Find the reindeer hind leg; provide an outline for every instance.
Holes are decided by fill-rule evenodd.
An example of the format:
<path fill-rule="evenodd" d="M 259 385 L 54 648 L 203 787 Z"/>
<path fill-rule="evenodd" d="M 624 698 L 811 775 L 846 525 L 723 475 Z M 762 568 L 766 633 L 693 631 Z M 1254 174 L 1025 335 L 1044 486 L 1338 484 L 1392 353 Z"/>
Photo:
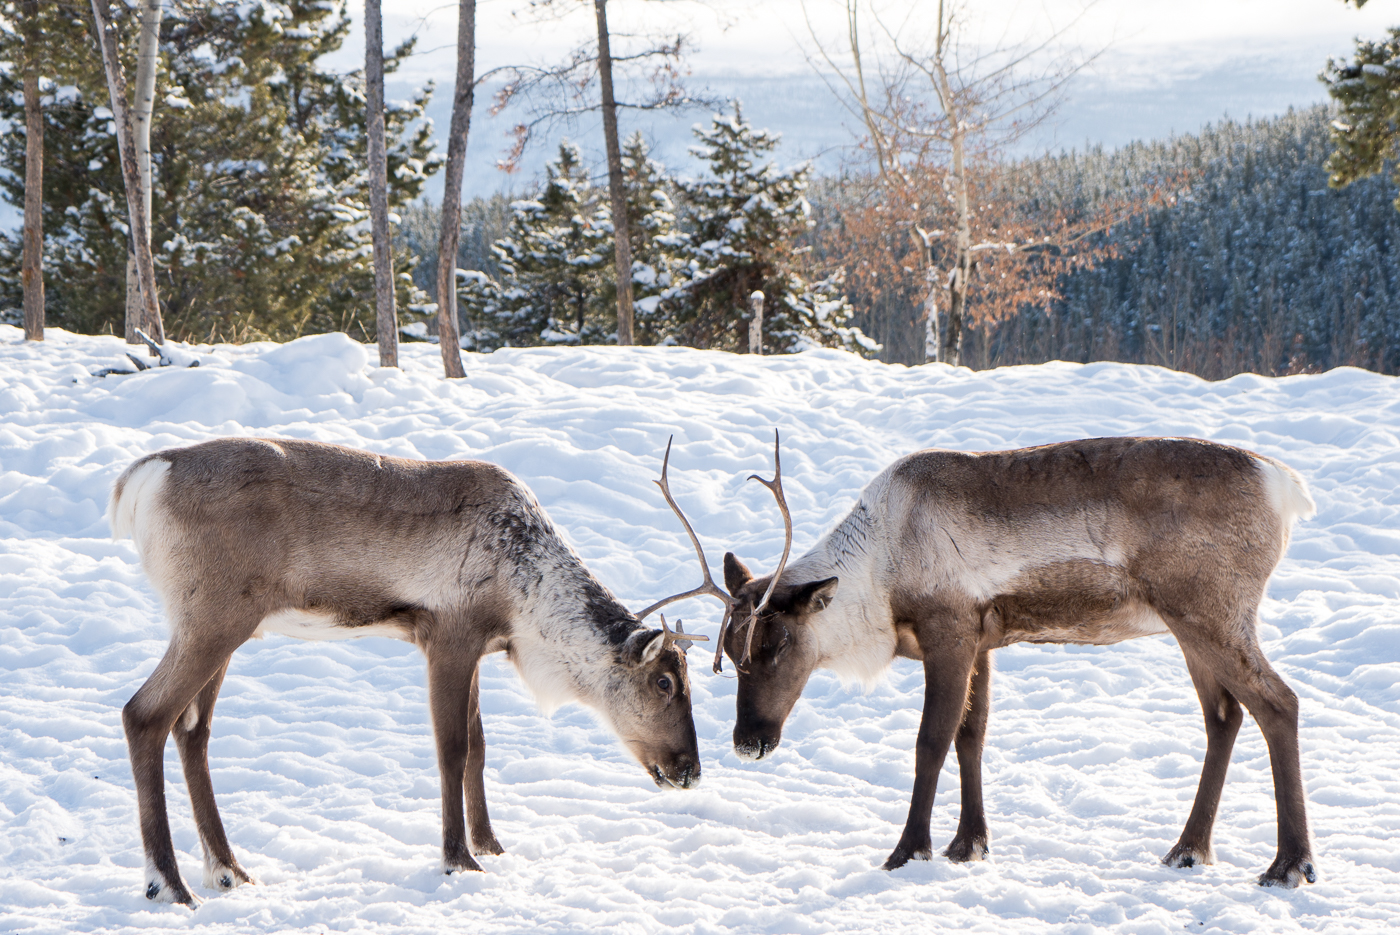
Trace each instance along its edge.
<path fill-rule="evenodd" d="M 1207 735 L 1207 748 L 1197 792 L 1189 817 L 1178 841 L 1162 859 L 1163 863 L 1176 869 L 1214 863 L 1212 841 L 1213 827 L 1235 740 L 1242 721 L 1241 706 L 1234 696 L 1220 684 L 1207 661 L 1209 654 L 1200 654 L 1191 644 L 1183 643 L 1182 650 L 1202 707 Z"/>
<path fill-rule="evenodd" d="M 186 645 L 177 632 L 154 672 L 123 709 L 122 715 L 136 790 L 142 840 L 146 858 L 145 893 L 148 899 L 192 906 L 197 902 L 180 875 L 171 837 L 164 786 L 164 744 L 175 724 L 217 672 L 223 669 L 232 650 L 196 651 Z"/>
<path fill-rule="evenodd" d="M 1258 723 L 1268 746 L 1277 812 L 1277 853 L 1270 867 L 1257 881 L 1262 885 L 1291 887 L 1316 880 L 1301 770 L 1298 731 L 1299 699 L 1268 662 L 1257 642 L 1255 613 L 1251 610 L 1243 625 L 1229 630 L 1191 627 L 1176 631 L 1195 679 L 1197 665 L 1217 685 L 1220 692 L 1243 705 Z M 1215 790 L 1213 796 L 1204 800 L 1198 792 L 1199 817 L 1194 807 L 1182 840 L 1199 846 L 1203 829 L 1208 848 L 1209 831 L 1228 759 L 1226 736 L 1233 743 L 1232 717 L 1239 717 L 1225 701 L 1216 715 L 1223 722 L 1213 728 L 1219 733 L 1221 752 L 1213 758 L 1211 746 L 1217 738 L 1211 736 L 1200 792 Z M 1207 692 L 1202 698 L 1210 732 L 1212 716 L 1207 702 L 1224 697 Z M 1188 832 L 1196 834 L 1193 841 L 1187 841 Z"/>
<path fill-rule="evenodd" d="M 196 823 L 204 850 L 204 866 L 203 887 L 226 891 L 244 883 L 257 882 L 240 865 L 232 853 L 217 807 L 208 766 L 208 746 L 213 710 L 227 667 L 227 661 L 199 692 L 180 718 L 172 732 L 179 750 Z"/>

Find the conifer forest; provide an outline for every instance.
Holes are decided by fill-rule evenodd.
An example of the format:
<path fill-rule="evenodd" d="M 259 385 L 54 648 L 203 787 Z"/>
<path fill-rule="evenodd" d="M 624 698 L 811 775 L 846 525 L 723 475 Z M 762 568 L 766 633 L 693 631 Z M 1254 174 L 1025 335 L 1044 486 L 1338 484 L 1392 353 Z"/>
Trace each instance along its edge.
<path fill-rule="evenodd" d="M 756 294 L 762 293 L 761 350 L 781 354 L 823 345 L 912 366 L 936 358 L 980 369 L 1053 360 L 1147 362 L 1216 379 L 1244 371 L 1280 375 L 1350 365 L 1392 374 L 1400 370 L 1400 275 L 1396 197 L 1383 121 L 1355 119 L 1384 78 L 1389 45 L 1359 45 L 1357 63 L 1331 63 L 1325 77 L 1335 102 L 1254 121 L 1221 120 L 1192 135 L 1027 157 L 984 144 L 953 164 L 948 151 L 867 137 L 834 175 L 784 156 L 780 135 L 749 122 L 740 101 L 698 101 L 669 88 L 657 101 L 697 107 L 691 165 L 679 169 L 656 162 L 643 133 L 622 133 L 618 161 L 627 219 L 625 251 L 616 242 L 609 166 L 589 164 L 567 120 L 532 125 L 533 143 L 554 152 L 543 178 L 520 180 L 512 192 L 463 203 L 456 261 L 457 330 L 464 350 L 618 342 L 620 257 L 627 257 L 633 342 L 747 351 Z M 187 341 L 281 340 L 339 330 L 365 342 L 376 340 L 364 71 L 332 71 L 323 57 L 344 45 L 351 25 L 344 5 L 317 0 L 257 4 L 172 0 L 158 23 L 158 117 L 150 126 L 150 239 L 166 334 Z M 27 162 L 25 73 L 36 73 L 42 114 L 42 273 L 47 324 L 85 333 L 120 332 L 133 287 L 117 125 L 86 3 L 0 4 L 0 195 L 23 210 Z M 423 191 L 443 163 L 441 130 L 421 118 L 436 89 L 428 85 L 407 102 L 385 105 L 388 210 L 394 220 L 393 287 L 403 339 L 437 340 L 440 208 Z M 23 300 L 23 238 L 0 232 L 0 316 L 18 324 Z M 112 7 L 120 50 L 136 73 L 138 7 Z M 383 54 L 386 74 L 414 51 L 410 41 Z M 971 194 L 958 236 L 958 219 L 951 180 Z M 534 87 L 517 74 L 511 93 Z M 675 58 L 679 46 L 646 53 Z"/>

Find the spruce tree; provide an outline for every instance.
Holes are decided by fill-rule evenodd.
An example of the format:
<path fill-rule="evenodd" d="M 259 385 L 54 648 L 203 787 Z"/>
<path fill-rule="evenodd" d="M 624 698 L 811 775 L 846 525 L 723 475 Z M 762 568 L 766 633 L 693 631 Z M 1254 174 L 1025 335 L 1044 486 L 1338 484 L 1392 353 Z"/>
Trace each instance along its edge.
<path fill-rule="evenodd" d="M 1400 28 L 1391 27 L 1387 39 L 1379 41 L 1357 39 L 1356 56 L 1351 62 L 1330 59 L 1321 78 L 1340 109 L 1331 124 L 1331 137 L 1334 148 L 1328 159 L 1329 184 L 1337 188 L 1380 172 L 1400 154 Z M 1400 183 L 1400 168 L 1392 167 L 1393 177 Z M 1400 210 L 1400 198 L 1395 205 Z"/>
<path fill-rule="evenodd" d="M 625 141 L 621 157 L 629 225 L 636 343 L 646 345 L 678 343 L 674 320 L 678 299 L 689 277 L 689 267 L 684 253 L 691 240 L 680 228 L 673 195 L 675 187 L 661 164 L 651 158 L 644 139 L 638 131 Z"/>
<path fill-rule="evenodd" d="M 153 244 L 167 331 L 172 338 L 288 338 L 304 332 L 344 329 L 365 340 L 373 336 L 365 152 L 364 92 L 361 76 L 329 73 L 318 61 L 341 45 L 350 25 L 343 7 L 310 0 L 253 5 L 221 0 L 210 3 L 172 3 L 162 24 L 156 110 L 151 139 L 154 181 Z M 99 57 L 79 6 L 74 4 L 55 41 L 65 52 L 51 76 L 58 89 L 46 110 L 45 225 L 50 323 L 78 331 L 120 330 L 125 293 L 126 231 L 122 186 Z M 396 209 L 415 198 L 438 161 L 431 155 L 431 126 L 408 129 L 426 104 L 426 92 L 388 112 L 390 202 Z M 0 138 L 0 189 L 11 203 L 22 203 L 23 139 Z M 8 291 L 19 266 L 19 239 L 0 234 L 0 287 Z M 116 4 L 122 53 L 134 69 L 136 17 Z M 0 120 L 13 124 L 17 115 L 14 79 L 0 70 Z M 401 274 L 399 302 L 404 305 L 426 301 Z M 391 70 L 410 50 L 401 46 L 385 63 Z"/>
<path fill-rule="evenodd" d="M 694 130 L 701 143 L 690 151 L 709 164 L 710 178 L 680 182 L 690 239 L 682 248 L 689 262 L 689 281 L 678 298 L 673 327 L 680 344 L 737 351 L 748 347 L 747 312 L 751 293 L 759 289 L 766 295 L 762 339 L 766 353 L 788 353 L 814 346 L 833 346 L 868 354 L 878 351 L 877 345 L 848 323 L 853 311 L 842 292 L 840 270 L 809 283 L 800 271 L 801 238 L 811 227 L 810 208 L 804 196 L 813 170 L 809 162 L 783 171 L 766 159 L 778 145 L 779 136 L 745 122 L 737 101 L 732 116 L 714 114 L 709 127 Z"/>
<path fill-rule="evenodd" d="M 472 324 L 468 344 L 484 351 L 502 346 L 530 346 L 540 344 L 594 344 L 615 342 L 615 313 L 606 300 L 607 265 L 611 254 L 611 230 L 602 193 L 591 184 L 578 147 L 567 139 L 561 142 L 558 158 L 547 167 L 547 179 L 537 198 L 513 201 L 510 233 L 492 246 L 501 274 L 500 284 L 482 275 L 468 276 L 460 299 Z"/>

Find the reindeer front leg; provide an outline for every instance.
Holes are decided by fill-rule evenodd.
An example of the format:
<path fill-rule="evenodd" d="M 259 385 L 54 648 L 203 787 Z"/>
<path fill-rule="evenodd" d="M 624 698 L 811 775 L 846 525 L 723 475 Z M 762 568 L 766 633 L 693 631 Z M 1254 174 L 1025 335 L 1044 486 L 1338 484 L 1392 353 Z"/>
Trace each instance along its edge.
<path fill-rule="evenodd" d="M 961 809 L 958 827 L 954 838 L 943 853 L 954 862 L 981 860 L 989 853 L 989 839 L 983 803 L 981 761 L 990 707 L 991 689 L 991 664 L 990 651 L 983 651 L 977 655 L 965 711 L 956 737 L 955 746 L 959 767 L 961 790 Z"/>
<path fill-rule="evenodd" d="M 939 775 L 949 747 L 963 722 L 977 653 L 972 641 L 951 633 L 945 628 L 921 628 L 919 642 L 924 651 L 926 684 L 923 714 L 916 744 L 915 779 L 909 814 L 901 839 L 883 865 L 886 870 L 898 869 L 911 859 L 931 860 L 932 852 L 929 823 Z"/>
<path fill-rule="evenodd" d="M 473 857 L 467 845 L 463 794 L 471 745 L 472 707 L 478 663 L 482 654 L 481 641 L 468 637 L 455 637 L 449 634 L 431 641 L 426 647 L 430 704 L 440 770 L 443 830 L 443 868 L 446 873 L 468 870 L 479 871 L 483 869 Z M 484 795 L 480 804 L 484 814 Z"/>
<path fill-rule="evenodd" d="M 468 704 L 469 736 L 465 775 L 468 825 L 471 833 L 472 849 L 475 854 L 501 855 L 504 851 L 492 829 L 486 803 L 483 774 L 485 762 L 485 749 L 484 732 L 480 713 L 479 696 L 480 673 L 479 665 L 473 674 Z"/>

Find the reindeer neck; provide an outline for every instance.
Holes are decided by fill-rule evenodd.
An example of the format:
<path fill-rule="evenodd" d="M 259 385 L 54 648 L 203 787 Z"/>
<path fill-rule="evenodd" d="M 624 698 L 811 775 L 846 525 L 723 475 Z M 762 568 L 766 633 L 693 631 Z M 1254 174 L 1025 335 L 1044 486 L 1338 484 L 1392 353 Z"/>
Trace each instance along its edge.
<path fill-rule="evenodd" d="M 562 538 L 535 501 L 523 494 L 492 517 L 513 607 L 510 631 L 510 656 L 524 680 L 547 710 L 574 699 L 596 705 L 602 697 L 619 647 L 642 624 L 591 574 L 575 551 Z"/>
<path fill-rule="evenodd" d="M 808 620 L 816 635 L 820 666 L 831 669 L 844 679 L 852 679 L 868 684 L 878 678 L 893 658 L 897 642 L 889 602 L 882 598 L 881 584 L 888 566 L 887 536 L 880 519 L 884 475 L 872 482 L 849 514 L 810 551 L 784 570 L 784 583 L 795 584 L 832 577 L 840 578 L 836 593 L 829 606 Z"/>

